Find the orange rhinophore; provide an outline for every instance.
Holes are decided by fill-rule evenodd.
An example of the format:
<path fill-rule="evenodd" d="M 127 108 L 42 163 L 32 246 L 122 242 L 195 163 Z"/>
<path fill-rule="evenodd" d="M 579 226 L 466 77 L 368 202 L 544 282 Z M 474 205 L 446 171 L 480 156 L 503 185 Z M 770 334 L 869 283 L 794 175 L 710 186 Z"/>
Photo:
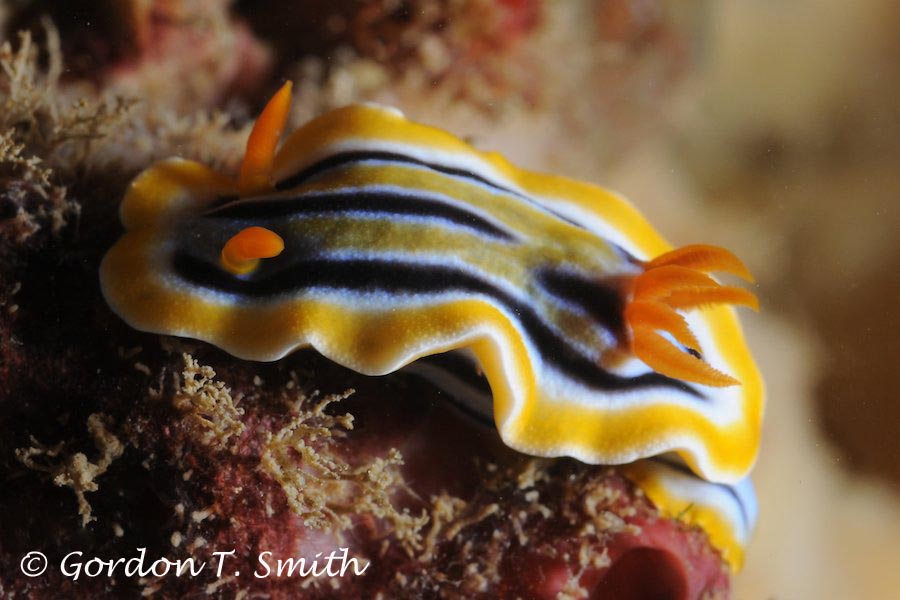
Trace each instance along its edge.
<path fill-rule="evenodd" d="M 284 241 L 279 235 L 266 228 L 253 226 L 242 230 L 228 240 L 221 251 L 221 260 L 222 266 L 231 272 L 240 275 L 249 273 L 256 269 L 261 258 L 272 258 L 279 255 L 284 249 Z"/>
<path fill-rule="evenodd" d="M 275 153 L 286 122 L 291 101 L 292 82 L 288 81 L 279 90 L 268 103 L 256 121 L 249 137 L 238 180 L 238 189 L 242 196 L 271 190 L 273 184 L 272 177 L 272 170 Z"/>
<path fill-rule="evenodd" d="M 758 311 L 758 301 L 755 295 L 742 288 L 721 285 L 706 273 L 716 271 L 731 273 L 749 281 L 754 281 L 745 265 L 729 251 L 718 247 L 706 245 L 690 245 L 665 253 L 646 263 L 645 272 L 633 280 L 633 295 L 625 310 L 625 318 L 631 334 L 631 349 L 635 355 L 653 369 L 667 376 L 716 387 L 723 387 L 740 384 L 738 380 L 712 367 L 696 354 L 700 345 L 683 316 L 676 311 L 718 304 L 744 305 Z M 675 340 L 696 353 L 684 352 L 662 335 L 661 331 L 670 334 Z"/>

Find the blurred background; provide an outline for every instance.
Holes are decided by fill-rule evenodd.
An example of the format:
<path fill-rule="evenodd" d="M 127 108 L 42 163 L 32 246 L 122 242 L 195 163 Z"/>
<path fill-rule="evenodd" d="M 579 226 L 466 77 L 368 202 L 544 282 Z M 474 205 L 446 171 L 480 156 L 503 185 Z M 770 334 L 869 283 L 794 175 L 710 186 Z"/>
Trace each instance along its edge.
<path fill-rule="evenodd" d="M 886 598 L 900 590 L 900 411 L 894 380 L 900 370 L 900 78 L 900 4 L 891 0 L 733 0 L 686 2 L 658 0 L 396 0 L 356 1 L 218 0 L 94 0 L 73 4 L 37 0 L 0 3 L 5 40 L 28 28 L 47 51 L 41 59 L 68 93 L 125 98 L 139 106 L 131 122 L 165 136 L 186 156 L 223 155 L 209 146 L 179 145 L 179 131 L 223 123 L 243 125 L 285 77 L 298 85 L 292 123 L 352 101 L 373 100 L 396 105 L 413 117 L 465 136 L 481 148 L 499 150 L 515 163 L 595 182 L 626 194 L 675 245 L 699 242 L 723 245 L 743 257 L 757 276 L 763 312 L 743 315 L 746 330 L 767 381 L 769 399 L 762 453 L 754 476 L 761 503 L 760 523 L 743 571 L 734 579 L 735 598 Z M 150 162 L 152 150 L 133 146 L 134 169 Z M 61 50 L 62 64 L 54 63 L 53 47 Z"/>

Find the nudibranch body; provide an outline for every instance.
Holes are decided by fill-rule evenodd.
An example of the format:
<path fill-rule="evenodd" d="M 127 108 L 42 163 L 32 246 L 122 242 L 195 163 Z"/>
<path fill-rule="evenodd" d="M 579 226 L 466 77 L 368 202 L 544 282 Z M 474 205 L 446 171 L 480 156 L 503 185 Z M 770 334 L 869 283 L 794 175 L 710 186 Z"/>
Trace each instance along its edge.
<path fill-rule="evenodd" d="M 357 105 L 327 113 L 295 131 L 275 154 L 285 109 L 262 115 L 238 181 L 181 158 L 160 162 L 135 178 L 119 210 L 126 232 L 105 257 L 101 269 L 102 290 L 112 308 L 137 329 L 209 341 L 240 358 L 270 362 L 308 345 L 335 362 L 367 375 L 384 375 L 408 366 L 447 388 L 470 408 L 492 419 L 506 445 L 535 456 L 573 456 L 588 463 L 621 464 L 671 452 L 704 479 L 731 485 L 746 476 L 757 454 L 763 405 L 763 386 L 730 303 L 754 305 L 755 299 L 743 289 L 722 285 L 707 273 L 717 270 L 748 277 L 739 261 L 723 250 L 700 245 L 674 251 L 625 199 L 600 187 L 518 169 L 497 154 L 480 152 L 448 133 L 406 120 L 399 111 L 375 105 Z"/>

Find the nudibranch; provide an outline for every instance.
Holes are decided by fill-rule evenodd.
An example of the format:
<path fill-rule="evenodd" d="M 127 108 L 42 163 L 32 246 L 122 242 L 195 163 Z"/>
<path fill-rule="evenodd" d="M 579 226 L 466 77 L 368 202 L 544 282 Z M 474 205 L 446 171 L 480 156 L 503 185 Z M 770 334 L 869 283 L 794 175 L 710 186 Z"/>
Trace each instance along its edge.
<path fill-rule="evenodd" d="M 571 456 L 588 463 L 619 464 L 662 455 L 676 458 L 681 478 L 693 473 L 730 490 L 748 474 L 758 451 L 764 389 L 731 304 L 756 307 L 756 298 L 744 288 L 722 284 L 710 274 L 720 272 L 750 280 L 746 267 L 728 251 L 712 246 L 671 247 L 625 199 L 601 187 L 515 168 L 497 153 L 478 151 L 449 133 L 409 121 L 397 110 L 370 104 L 350 106 L 322 115 L 298 129 L 278 148 L 290 100 L 289 84 L 265 107 L 251 135 L 237 180 L 191 161 L 170 158 L 151 167 L 134 179 L 119 209 L 126 233 L 107 253 L 100 268 L 102 291 L 113 310 L 136 329 L 208 341 L 241 359 L 272 361 L 309 345 L 332 361 L 367 375 L 385 375 L 406 367 L 435 381 L 469 409 L 492 420 L 507 446 L 537 456 Z M 738 509 L 724 508 L 717 513 L 724 522 Z M 654 466 L 655 481 L 673 479 Z"/>

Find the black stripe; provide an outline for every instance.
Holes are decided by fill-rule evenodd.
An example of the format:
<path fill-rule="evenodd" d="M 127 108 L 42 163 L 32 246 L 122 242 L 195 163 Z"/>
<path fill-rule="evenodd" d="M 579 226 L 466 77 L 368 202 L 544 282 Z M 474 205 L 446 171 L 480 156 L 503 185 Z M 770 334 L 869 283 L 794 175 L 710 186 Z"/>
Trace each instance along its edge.
<path fill-rule="evenodd" d="M 690 384 L 656 373 L 648 373 L 633 377 L 624 377 L 606 371 L 594 361 L 584 356 L 546 325 L 530 306 L 515 299 L 505 292 L 470 274 L 448 267 L 376 260 L 321 260 L 299 261 L 275 274 L 258 278 L 237 278 L 218 267 L 179 250 L 173 258 L 175 272 L 193 284 L 249 298 L 263 298 L 292 293 L 309 288 L 324 288 L 362 292 L 386 291 L 398 294 L 443 294 L 447 292 L 460 291 L 491 298 L 515 316 L 545 361 L 571 378 L 590 388 L 606 391 L 617 391 L 655 387 L 676 389 L 701 399 L 706 398 Z"/>
<path fill-rule="evenodd" d="M 705 480 L 692 471 L 687 465 L 675 460 L 661 456 L 655 456 L 650 459 L 691 477 L 700 481 L 704 484 L 716 486 L 725 490 L 732 496 L 739 507 L 742 521 L 744 525 L 745 529 L 749 530 L 750 526 L 749 516 L 742 500 L 733 486 L 721 483 L 716 483 Z"/>
<path fill-rule="evenodd" d="M 582 225 L 563 216 L 536 201 L 532 198 L 511 188 L 499 184 L 470 170 L 433 163 L 402 154 L 384 151 L 350 151 L 334 154 L 324 159 L 279 182 L 275 186 L 277 190 L 285 190 L 293 188 L 326 171 L 343 165 L 370 160 L 374 160 L 415 165 L 427 168 L 450 176 L 462 178 L 482 184 L 500 192 L 514 196 L 525 201 L 536 208 L 580 229 L 586 229 Z"/>
<path fill-rule="evenodd" d="M 305 215 L 339 215 L 349 213 L 374 213 L 392 216 L 400 215 L 416 217 L 433 218 L 456 224 L 505 241 L 512 241 L 515 237 L 480 215 L 432 197 L 386 192 L 363 191 L 359 192 L 347 192 L 302 194 L 286 198 L 265 198 L 244 200 L 225 205 L 206 213 L 205 217 L 219 219 L 269 219 Z"/>
<path fill-rule="evenodd" d="M 626 334 L 624 318 L 625 298 L 614 279 L 594 280 L 576 274 L 547 269 L 540 272 L 537 278 L 540 284 L 551 294 L 580 308 L 597 322 L 601 324 L 619 340 L 626 340 Z"/>

